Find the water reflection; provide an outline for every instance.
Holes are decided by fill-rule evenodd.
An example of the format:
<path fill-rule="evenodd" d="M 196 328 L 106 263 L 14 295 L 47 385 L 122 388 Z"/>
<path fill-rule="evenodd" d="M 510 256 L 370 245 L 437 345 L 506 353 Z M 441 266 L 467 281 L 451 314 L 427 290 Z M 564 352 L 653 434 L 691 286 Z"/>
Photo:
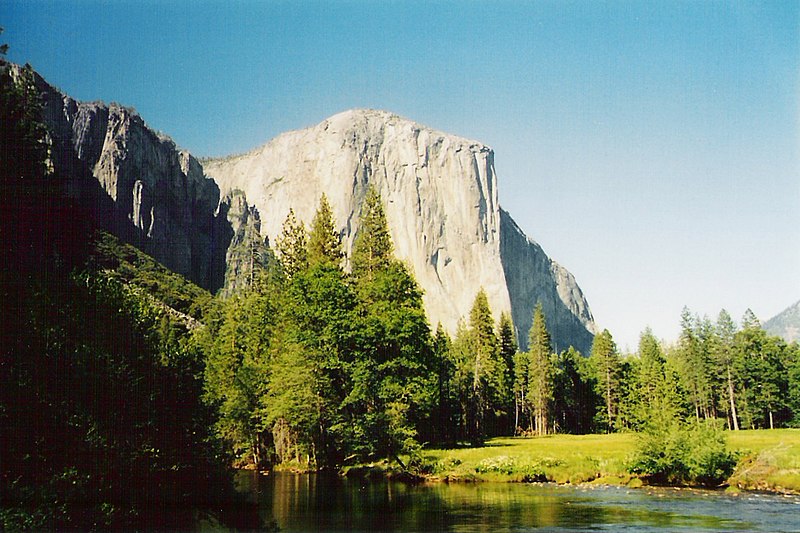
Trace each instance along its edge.
<path fill-rule="evenodd" d="M 461 532 L 530 531 L 800 531 L 800 498 L 765 495 L 730 496 L 718 493 L 662 489 L 649 491 L 607 487 L 580 487 L 494 483 L 409 485 L 379 481 L 342 479 L 336 476 L 281 474 L 261 475 L 243 471 L 238 479 L 241 490 L 249 492 L 257 501 L 265 524 L 273 524 L 283 531 L 446 531 Z"/>

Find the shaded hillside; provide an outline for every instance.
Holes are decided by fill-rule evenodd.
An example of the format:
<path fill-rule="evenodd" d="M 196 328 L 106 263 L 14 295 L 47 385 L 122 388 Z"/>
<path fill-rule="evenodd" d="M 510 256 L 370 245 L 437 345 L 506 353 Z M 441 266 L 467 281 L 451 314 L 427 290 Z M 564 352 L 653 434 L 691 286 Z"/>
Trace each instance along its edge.
<path fill-rule="evenodd" d="M 766 321 L 763 326 L 766 331 L 773 335 L 779 336 L 788 342 L 791 342 L 800 340 L 800 301 L 796 302 L 774 317 Z"/>

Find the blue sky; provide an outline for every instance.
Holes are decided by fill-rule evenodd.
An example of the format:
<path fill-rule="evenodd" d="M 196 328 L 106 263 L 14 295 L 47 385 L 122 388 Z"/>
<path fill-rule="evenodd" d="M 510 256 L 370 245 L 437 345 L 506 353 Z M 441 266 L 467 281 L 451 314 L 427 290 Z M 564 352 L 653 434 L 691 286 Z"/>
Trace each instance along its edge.
<path fill-rule="evenodd" d="M 432 127 L 485 142 L 495 149 L 501 204 L 552 257 L 573 272 L 586 295 L 599 326 L 610 330 L 622 348 L 635 348 L 639 333 L 648 325 L 664 339 L 675 339 L 682 307 L 713 318 L 723 306 L 737 319 L 749 306 L 763 321 L 800 299 L 800 2 L 567 2 L 377 2 L 357 1 L 323 2 L 4 2 L 0 6 L 0 21 L 11 60 L 30 63 L 52 83 L 78 99 L 114 101 L 135 107 L 147 122 L 199 156 L 244 152 L 287 130 L 309 126 L 345 109 L 360 107 L 387 109 Z"/>

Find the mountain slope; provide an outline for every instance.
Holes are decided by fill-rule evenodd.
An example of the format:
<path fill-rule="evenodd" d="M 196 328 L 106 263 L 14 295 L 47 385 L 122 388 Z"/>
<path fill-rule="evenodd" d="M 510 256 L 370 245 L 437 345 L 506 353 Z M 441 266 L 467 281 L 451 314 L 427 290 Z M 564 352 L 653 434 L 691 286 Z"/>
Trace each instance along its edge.
<path fill-rule="evenodd" d="M 800 300 L 769 320 L 764 323 L 763 327 L 768 333 L 781 337 L 788 342 L 800 341 Z"/>
<path fill-rule="evenodd" d="M 233 228 L 239 221 L 229 219 L 230 198 L 221 199 L 217 183 L 205 176 L 202 166 L 191 154 L 178 148 L 171 139 L 150 129 L 134 110 L 115 104 L 77 101 L 50 85 L 39 74 L 34 74 L 36 86 L 42 97 L 43 119 L 49 134 L 51 149 L 50 161 L 56 178 L 70 196 L 89 209 L 90 215 L 98 225 L 150 255 L 170 269 L 211 291 L 221 288 L 225 280 L 226 254 L 234 236 Z"/>
<path fill-rule="evenodd" d="M 411 267 L 424 292 L 425 307 L 432 324 L 439 322 L 453 332 L 460 318 L 467 316 L 476 293 L 483 286 L 496 316 L 502 311 L 511 311 L 523 346 L 526 342 L 534 305 L 541 299 L 557 346 L 574 345 L 586 353 L 595 327 L 587 302 L 571 275 L 547 257 L 538 245 L 528 239 L 499 205 L 493 150 L 480 143 L 430 129 L 384 111 L 352 110 L 333 116 L 314 127 L 281 135 L 260 148 L 243 155 L 204 162 L 205 172 L 216 180 L 223 192 L 242 189 L 261 214 L 262 232 L 274 242 L 290 207 L 308 225 L 324 192 L 330 200 L 346 252 L 350 252 L 359 227 L 360 210 L 368 185 L 373 185 L 382 196 L 397 255 Z"/>

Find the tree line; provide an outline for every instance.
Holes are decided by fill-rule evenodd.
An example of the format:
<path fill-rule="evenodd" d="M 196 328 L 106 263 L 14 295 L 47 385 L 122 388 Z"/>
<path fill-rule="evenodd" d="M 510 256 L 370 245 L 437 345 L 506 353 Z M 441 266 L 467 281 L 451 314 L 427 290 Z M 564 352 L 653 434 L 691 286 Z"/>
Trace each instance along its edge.
<path fill-rule="evenodd" d="M 684 310 L 680 340 L 673 346 L 663 345 L 648 328 L 642 333 L 636 353 L 621 354 L 607 329 L 596 335 L 589 355 L 571 348 L 555 354 L 541 304 L 535 307 L 527 351 L 519 351 L 512 318 L 503 312 L 496 322 L 484 291 L 478 291 L 469 315 L 461 320 L 452 338 L 440 325 L 432 332 L 425 317 L 420 290 L 409 270 L 394 255 L 381 198 L 371 187 L 364 201 L 360 228 L 355 239 L 348 273 L 328 199 L 323 196 L 309 229 L 290 210 L 271 258 L 263 261 L 252 285 L 221 304 L 197 340 L 208 355 L 205 372 L 207 399 L 219 408 L 218 432 L 237 452 L 241 460 L 261 466 L 286 462 L 300 468 L 324 468 L 380 459 L 412 462 L 423 445 L 481 444 L 488 438 L 504 435 L 544 435 L 555 432 L 582 433 L 643 430 L 656 414 L 669 413 L 682 419 L 723 419 L 731 429 L 785 426 L 800 423 L 800 349 L 766 333 L 749 310 L 739 329 L 724 310 L 715 323 Z"/>

